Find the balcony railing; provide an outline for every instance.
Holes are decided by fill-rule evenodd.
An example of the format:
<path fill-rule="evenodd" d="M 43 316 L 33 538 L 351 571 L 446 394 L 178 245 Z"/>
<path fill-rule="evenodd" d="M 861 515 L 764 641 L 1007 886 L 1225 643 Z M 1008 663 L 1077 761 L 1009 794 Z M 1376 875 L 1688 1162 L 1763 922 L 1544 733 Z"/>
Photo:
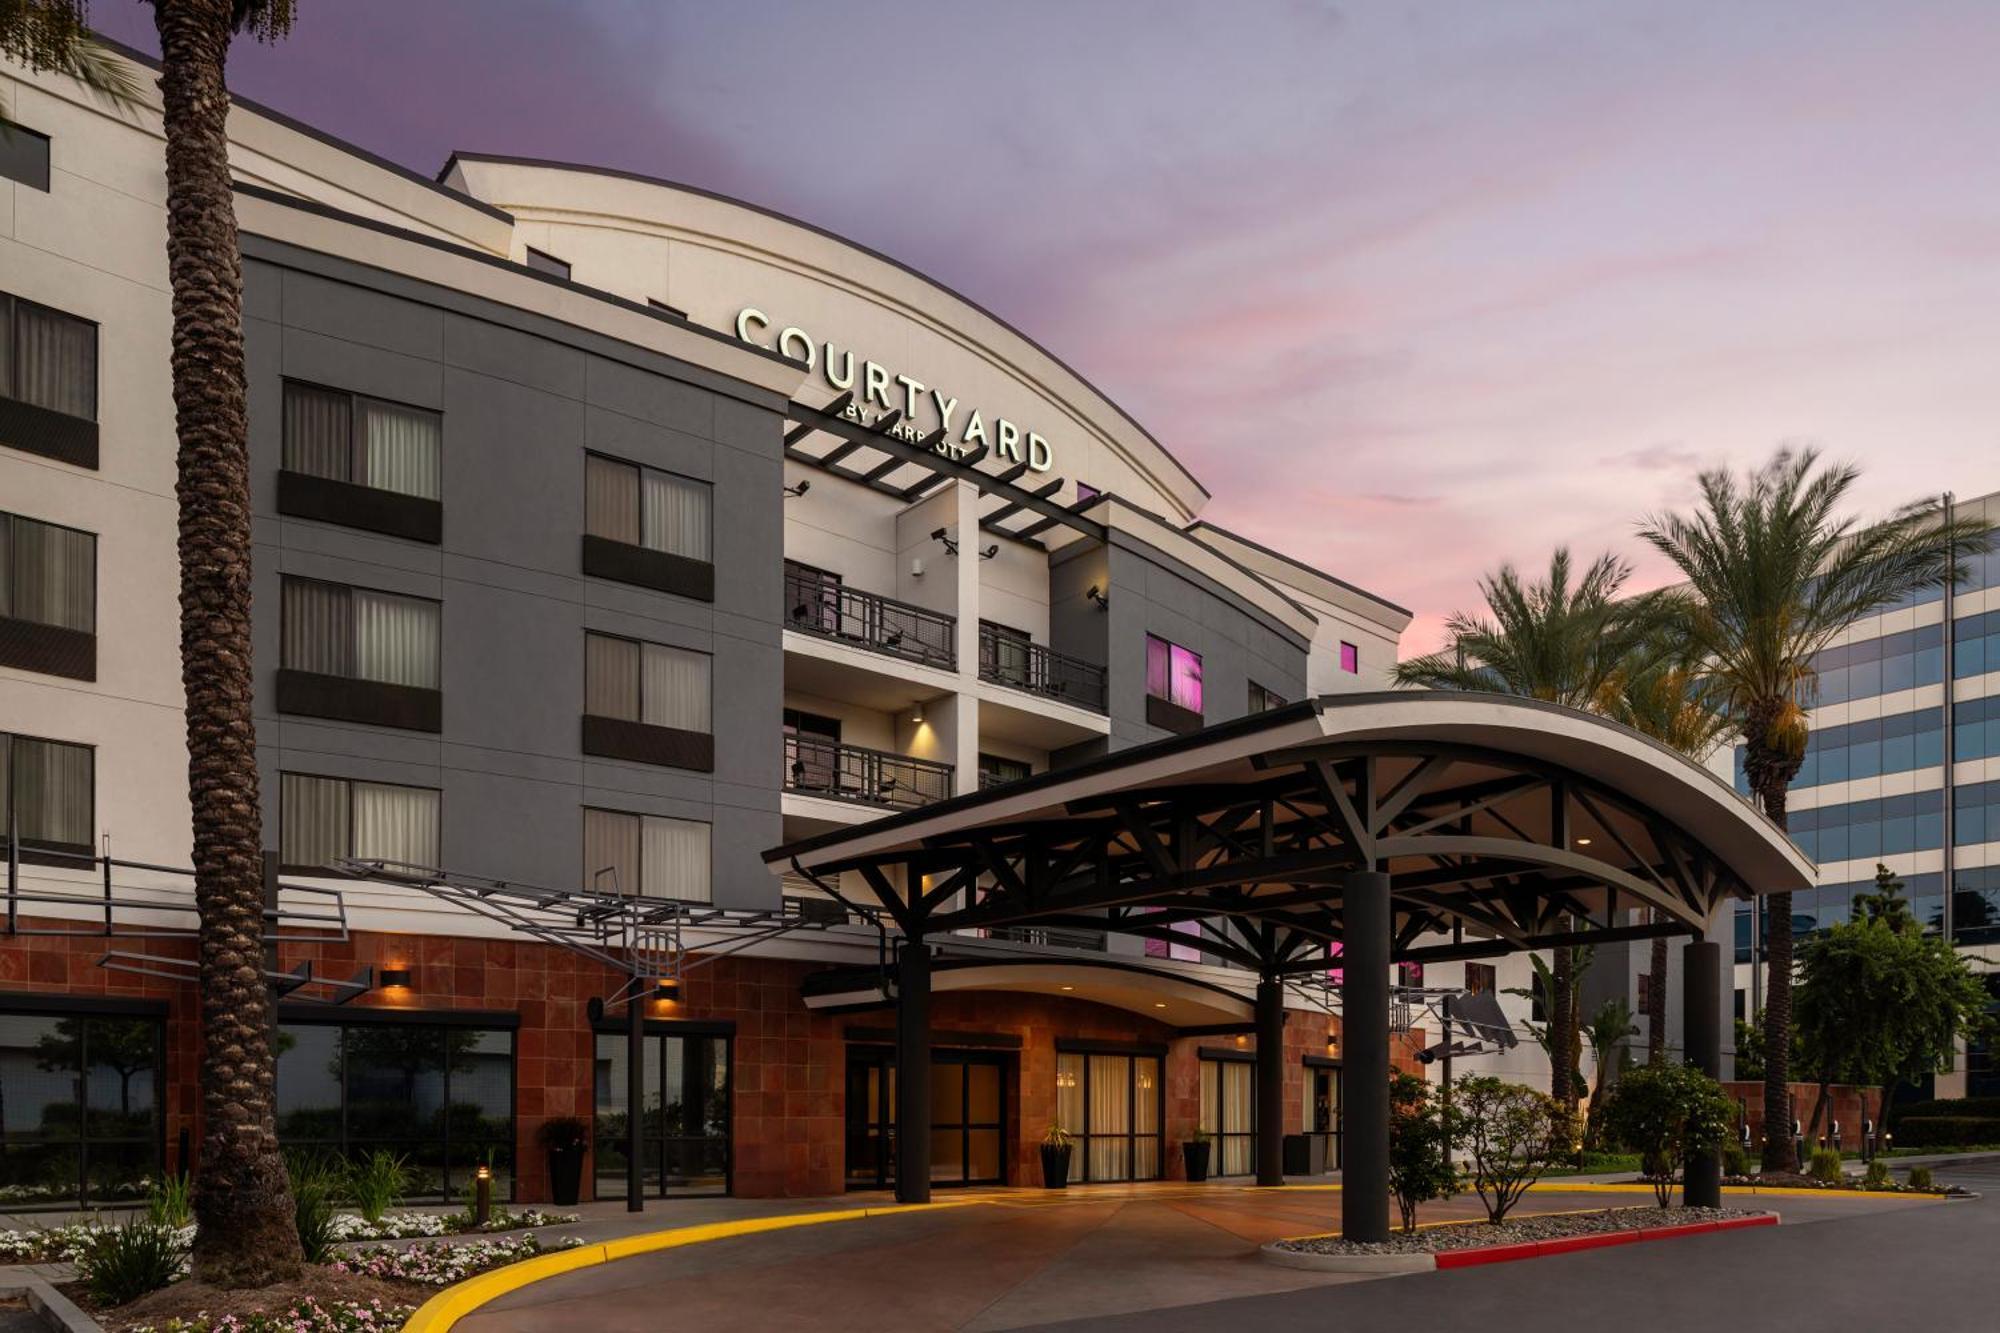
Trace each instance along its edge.
<path fill-rule="evenodd" d="M 979 639 L 979 676 L 984 680 L 1026 691 L 1102 713 L 1106 710 L 1107 668 L 1056 651 L 983 623 Z"/>
<path fill-rule="evenodd" d="M 895 809 L 914 809 L 950 797 L 953 789 L 953 765 L 855 746 L 809 735 L 792 734 L 785 736 L 785 789 L 805 794 Z"/>
<path fill-rule="evenodd" d="M 987 938 L 1041 946 L 1097 952 L 1105 952 L 1107 945 L 1105 932 L 1063 927 L 1031 927 L 1012 926 L 989 928 L 985 933 Z"/>
<path fill-rule="evenodd" d="M 785 626 L 946 670 L 955 669 L 956 617 L 891 598 L 850 588 L 830 576 L 788 562 L 785 572 Z"/>

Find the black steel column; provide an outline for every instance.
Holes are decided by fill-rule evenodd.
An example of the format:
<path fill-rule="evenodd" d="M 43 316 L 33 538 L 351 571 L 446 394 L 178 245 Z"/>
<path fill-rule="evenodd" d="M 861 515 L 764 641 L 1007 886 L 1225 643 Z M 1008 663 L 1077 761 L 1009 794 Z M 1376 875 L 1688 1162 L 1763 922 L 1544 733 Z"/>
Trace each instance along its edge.
<path fill-rule="evenodd" d="M 1684 1025 L 1684 1045 L 1687 1063 L 1716 1078 L 1720 1075 L 1721 1031 L 1719 991 L 1721 980 L 1720 945 L 1704 939 L 1690 941 L 1683 947 Z M 1691 1207 L 1721 1207 L 1722 1166 L 1719 1147 L 1689 1158 L 1684 1172 L 1684 1203 Z"/>
<path fill-rule="evenodd" d="M 904 937 L 900 958 L 897 1001 L 896 1142 L 896 1198 L 900 1203 L 926 1203 L 930 1200 L 931 1132 L 931 1065 L 928 1022 L 930 995 L 931 963 L 928 947 L 919 933 Z"/>
<path fill-rule="evenodd" d="M 1260 978 L 1256 994 L 1256 1119 L 1257 1185 L 1274 1186 L 1283 1184 L 1284 1064 L 1284 1022 L 1283 983 L 1277 976 Z"/>
<path fill-rule="evenodd" d="M 1350 1241 L 1376 1243 L 1389 1238 L 1389 1186 L 1388 1177 L 1390 1048 L 1389 1019 L 1389 976 L 1391 941 L 1390 876 L 1374 871 L 1354 871 L 1345 876 L 1343 902 L 1345 924 L 1342 955 L 1343 1039 L 1345 1047 L 1342 1235 Z"/>
<path fill-rule="evenodd" d="M 643 1145 L 644 1073 L 645 1036 L 644 1029 L 645 990 L 643 978 L 635 975 L 629 982 L 627 1042 L 627 1206 L 628 1212 L 641 1212 L 644 1206 L 642 1156 Z"/>

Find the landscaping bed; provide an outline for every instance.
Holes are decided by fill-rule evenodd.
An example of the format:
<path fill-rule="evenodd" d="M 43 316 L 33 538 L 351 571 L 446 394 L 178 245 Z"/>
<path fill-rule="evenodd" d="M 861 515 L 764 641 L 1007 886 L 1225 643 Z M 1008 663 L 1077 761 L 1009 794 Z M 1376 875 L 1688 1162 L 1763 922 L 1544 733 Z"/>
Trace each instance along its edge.
<path fill-rule="evenodd" d="M 1858 1176 L 1848 1176 L 1839 1181 L 1826 1180 L 1809 1174 L 1792 1172 L 1771 1172 L 1762 1174 L 1724 1177 L 1723 1184 L 1728 1187 L 1806 1189 L 1831 1192 L 1882 1193 L 1938 1198 L 1971 1197 L 1971 1192 L 1957 1185 L 1943 1185 L 1920 1187 L 1892 1179 L 1886 1182 L 1870 1183 Z"/>
<path fill-rule="evenodd" d="M 1631 1207 L 1588 1212 L 1527 1216 L 1495 1224 L 1480 1220 L 1425 1227 L 1413 1233 L 1397 1233 L 1380 1243 L 1349 1242 L 1338 1236 L 1316 1236 L 1276 1241 L 1272 1248 L 1295 1253 L 1343 1256 L 1430 1255 L 1456 1250 L 1517 1246 L 1582 1237 L 1739 1220 L 1772 1215 L 1756 1210 L 1735 1209 Z"/>

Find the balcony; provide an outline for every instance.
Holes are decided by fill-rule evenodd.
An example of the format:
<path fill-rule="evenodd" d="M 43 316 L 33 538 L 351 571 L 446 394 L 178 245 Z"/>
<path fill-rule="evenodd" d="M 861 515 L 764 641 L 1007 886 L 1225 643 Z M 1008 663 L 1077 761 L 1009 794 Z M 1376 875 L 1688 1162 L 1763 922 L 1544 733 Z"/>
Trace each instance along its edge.
<path fill-rule="evenodd" d="M 898 810 L 914 809 L 948 798 L 953 792 L 953 765 L 860 747 L 809 735 L 785 735 L 785 789 L 800 794 Z"/>
<path fill-rule="evenodd" d="M 785 570 L 785 627 L 948 671 L 955 669 L 956 617 L 876 594 L 845 587 L 835 575 L 787 562 Z"/>
<path fill-rule="evenodd" d="M 1107 668 L 1064 654 L 987 623 L 981 623 L 979 639 L 979 678 L 1104 714 L 1107 706 Z"/>

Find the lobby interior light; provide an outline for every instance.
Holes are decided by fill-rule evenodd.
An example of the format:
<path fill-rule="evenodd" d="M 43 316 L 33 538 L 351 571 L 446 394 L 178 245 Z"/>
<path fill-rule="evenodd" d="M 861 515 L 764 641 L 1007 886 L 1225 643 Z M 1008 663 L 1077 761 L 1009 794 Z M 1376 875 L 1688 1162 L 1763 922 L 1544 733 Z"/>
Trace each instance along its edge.
<path fill-rule="evenodd" d="M 1592 839 L 1587 836 L 1580 836 L 1575 839 L 1575 845 L 1582 847 L 1591 845 Z"/>
<path fill-rule="evenodd" d="M 1060 991 L 1069 992 L 1074 991 L 1075 987 L 1069 984 L 1064 984 L 1059 987 Z"/>
<path fill-rule="evenodd" d="M 1154 1007 L 1157 1009 L 1163 1009 L 1167 1007 L 1166 1002 L 1154 1002 Z"/>

